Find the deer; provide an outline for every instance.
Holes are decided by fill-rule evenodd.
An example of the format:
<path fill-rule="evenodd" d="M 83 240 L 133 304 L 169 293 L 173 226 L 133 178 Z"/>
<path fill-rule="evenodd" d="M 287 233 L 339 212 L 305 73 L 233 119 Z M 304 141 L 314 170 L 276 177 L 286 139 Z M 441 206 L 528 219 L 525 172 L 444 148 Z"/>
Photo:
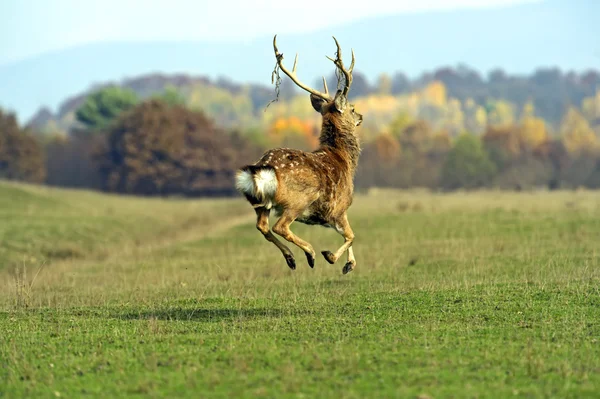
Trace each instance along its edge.
<path fill-rule="evenodd" d="M 341 78 L 334 96 L 330 95 L 325 77 L 323 77 L 324 93 L 314 89 L 299 81 L 297 74 L 297 53 L 291 72 L 283 65 L 283 53 L 278 51 L 276 34 L 273 39 L 273 46 L 278 69 L 282 71 L 300 88 L 309 93 L 312 107 L 322 115 L 322 121 L 318 148 L 311 152 L 287 148 L 277 148 L 266 151 L 254 164 L 244 166 L 236 170 L 235 186 L 255 210 L 257 219 L 256 226 L 266 240 L 274 244 L 281 252 L 291 270 L 296 270 L 296 261 L 292 252 L 274 233 L 303 250 L 309 266 L 314 269 L 316 255 L 312 245 L 292 232 L 290 226 L 294 221 L 308 225 L 316 225 L 334 229 L 345 241 L 335 252 L 321 251 L 327 263 L 334 264 L 347 251 L 347 261 L 342 270 L 344 275 L 355 269 L 356 262 L 352 246 L 356 237 L 349 223 L 347 212 L 353 201 L 354 187 L 354 177 L 361 149 L 356 129 L 363 122 L 363 117 L 348 100 L 348 94 L 351 87 L 355 56 L 353 48 L 351 64 L 348 68 L 344 66 L 340 44 L 333 35 L 337 50 L 335 59 L 327 56 L 334 64 Z M 278 219 L 270 231 L 269 217 L 272 213 Z"/>

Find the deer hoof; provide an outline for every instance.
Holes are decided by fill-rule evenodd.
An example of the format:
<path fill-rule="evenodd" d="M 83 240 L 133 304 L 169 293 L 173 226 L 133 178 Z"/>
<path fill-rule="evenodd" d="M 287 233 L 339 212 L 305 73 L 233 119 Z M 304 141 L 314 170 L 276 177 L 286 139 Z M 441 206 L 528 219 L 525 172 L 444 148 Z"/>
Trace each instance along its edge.
<path fill-rule="evenodd" d="M 334 255 L 332 252 L 328 251 L 322 251 L 322 253 L 325 258 L 330 264 L 334 264 L 336 260 Z"/>
<path fill-rule="evenodd" d="M 344 267 L 342 271 L 343 271 L 343 274 L 346 274 L 350 272 L 354 269 L 355 264 L 352 262 L 347 262 Z"/>
<path fill-rule="evenodd" d="M 295 270 L 296 268 L 296 264 L 295 260 L 293 256 L 285 256 L 286 261 L 290 269 Z"/>
<path fill-rule="evenodd" d="M 306 253 L 307 260 L 310 267 L 313 268 L 314 268 L 315 263 L 315 259 L 314 255 L 310 254 L 311 253 Z"/>

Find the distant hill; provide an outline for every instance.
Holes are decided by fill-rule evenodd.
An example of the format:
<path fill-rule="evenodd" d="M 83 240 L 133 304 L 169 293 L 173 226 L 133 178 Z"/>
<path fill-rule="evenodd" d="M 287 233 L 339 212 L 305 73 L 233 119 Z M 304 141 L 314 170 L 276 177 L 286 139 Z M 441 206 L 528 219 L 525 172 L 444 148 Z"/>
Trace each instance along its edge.
<path fill-rule="evenodd" d="M 333 67 L 324 55 L 334 55 L 333 34 L 339 39 L 347 55 L 352 46 L 357 55 L 356 70 L 361 72 L 373 83 L 378 73 L 402 71 L 412 77 L 442 66 L 464 64 L 484 74 L 499 67 L 510 73 L 529 74 L 541 67 L 558 67 L 565 71 L 573 69 L 579 72 L 600 65 L 600 25 L 596 22 L 600 11 L 600 2 L 591 0 L 549 0 L 544 2 L 496 8 L 415 13 L 373 18 L 306 34 L 280 35 L 278 43 L 288 63 L 292 64 L 294 52 L 299 52 L 299 75 L 311 84 L 318 76 L 332 73 Z M 42 105 L 54 112 L 62 100 L 88 89 L 94 84 L 152 73 L 178 73 L 200 75 L 212 78 L 226 77 L 238 82 L 251 82 L 269 85 L 274 62 L 270 36 L 243 43 L 185 42 L 99 43 L 72 48 L 0 66 L 0 105 L 17 112 L 21 121 L 27 121 Z"/>

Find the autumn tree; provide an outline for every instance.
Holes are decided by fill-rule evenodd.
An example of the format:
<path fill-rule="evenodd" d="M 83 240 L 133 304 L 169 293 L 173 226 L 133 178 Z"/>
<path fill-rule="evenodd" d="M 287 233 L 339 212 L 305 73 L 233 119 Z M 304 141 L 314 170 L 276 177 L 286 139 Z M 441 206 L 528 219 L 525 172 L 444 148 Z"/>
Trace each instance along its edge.
<path fill-rule="evenodd" d="M 490 100 L 485 105 L 487 117 L 488 124 L 493 125 L 509 125 L 515 123 L 515 113 L 514 106 L 510 102 L 503 100 Z"/>
<path fill-rule="evenodd" d="M 428 122 L 421 120 L 416 120 L 407 124 L 398 137 L 403 152 L 425 153 L 430 149 L 432 144 L 433 130 Z"/>
<path fill-rule="evenodd" d="M 489 125 L 481 138 L 483 145 L 491 160 L 495 165 L 496 169 L 501 171 L 508 167 L 512 161 L 520 156 L 521 152 L 521 145 L 518 133 L 518 126 L 509 124 L 499 126 Z"/>
<path fill-rule="evenodd" d="M 548 136 L 546 124 L 543 120 L 534 116 L 525 116 L 520 123 L 518 131 L 519 139 L 521 147 L 524 151 L 530 152 L 548 140 Z"/>
<path fill-rule="evenodd" d="M 389 127 L 389 132 L 397 137 L 400 137 L 406 128 L 410 125 L 414 123 L 414 119 L 409 113 L 405 111 L 400 111 L 395 117 L 392 121 Z"/>
<path fill-rule="evenodd" d="M 286 118 L 280 118 L 274 121 L 267 131 L 271 142 L 276 146 L 300 149 L 306 151 L 314 150 L 318 146 L 318 142 L 320 130 L 312 123 L 308 121 L 304 121 L 294 116 Z"/>
<path fill-rule="evenodd" d="M 438 107 L 442 107 L 446 105 L 447 97 L 447 90 L 445 85 L 441 81 L 435 80 L 428 84 L 422 89 L 421 94 L 425 103 Z"/>
<path fill-rule="evenodd" d="M 162 195 L 173 194 L 194 195 L 229 194 L 233 193 L 233 174 L 240 161 L 239 155 L 233 148 L 229 135 L 219 129 L 201 112 L 193 112 L 179 105 L 170 106 L 161 101 L 154 99 L 140 104 L 117 120 L 108 133 L 107 145 L 99 158 L 106 189 L 117 192 L 150 195 L 158 194 Z"/>
<path fill-rule="evenodd" d="M 482 105 L 477 104 L 473 99 L 469 98 L 465 101 L 464 108 L 464 126 L 465 130 L 477 135 L 483 133 L 487 125 L 487 114 L 486 110 Z"/>
<path fill-rule="evenodd" d="M 44 162 L 44 155 L 40 145 L 32 135 L 31 133 L 20 128 L 14 114 L 5 112 L 0 109 L 0 178 L 10 180 L 16 180 L 37 183 L 45 181 L 46 173 Z"/>
<path fill-rule="evenodd" d="M 597 152 L 599 144 L 598 139 L 588 122 L 578 110 L 572 107 L 567 112 L 561 123 L 560 130 L 562 139 L 567 149 L 571 154 L 576 155 L 588 152 Z"/>

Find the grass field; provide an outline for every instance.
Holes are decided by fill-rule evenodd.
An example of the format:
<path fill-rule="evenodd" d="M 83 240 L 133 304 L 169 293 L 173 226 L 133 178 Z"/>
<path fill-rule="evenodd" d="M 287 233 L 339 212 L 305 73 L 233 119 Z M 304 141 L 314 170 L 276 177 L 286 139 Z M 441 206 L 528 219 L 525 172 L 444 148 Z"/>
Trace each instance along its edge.
<path fill-rule="evenodd" d="M 312 270 L 298 248 L 292 246 L 299 265 L 296 271 L 289 270 L 281 254 L 255 230 L 252 210 L 241 198 L 197 201 L 122 198 L 86 192 L 54 190 L 0 182 L 0 397 L 345 397 L 434 397 L 600 397 L 600 192 L 437 194 L 383 191 L 357 196 L 349 215 L 356 237 L 357 269 L 342 276 L 343 260 L 330 266 L 321 256 Z M 312 243 L 317 251 L 336 249 L 343 240 L 332 230 L 295 224 L 292 230 Z"/>

